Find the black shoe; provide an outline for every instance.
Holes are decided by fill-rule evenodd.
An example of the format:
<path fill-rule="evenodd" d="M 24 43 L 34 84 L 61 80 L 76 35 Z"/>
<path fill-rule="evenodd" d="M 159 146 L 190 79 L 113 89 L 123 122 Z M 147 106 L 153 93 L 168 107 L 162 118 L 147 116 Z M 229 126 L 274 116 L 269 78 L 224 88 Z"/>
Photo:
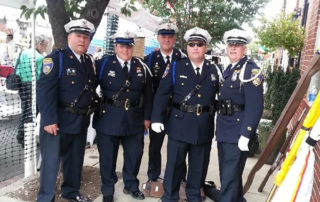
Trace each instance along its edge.
<path fill-rule="evenodd" d="M 103 196 L 103 202 L 114 202 L 113 197 L 113 195 L 109 195 L 107 196 Z"/>
<path fill-rule="evenodd" d="M 139 190 L 135 191 L 128 191 L 124 189 L 123 188 L 123 193 L 128 195 L 129 194 L 135 199 L 140 200 L 144 200 L 145 198 L 144 194 L 140 191 Z"/>
<path fill-rule="evenodd" d="M 84 197 L 80 195 L 78 196 L 77 196 L 73 198 L 67 198 L 68 202 L 92 202 L 92 200 L 86 197 Z"/>

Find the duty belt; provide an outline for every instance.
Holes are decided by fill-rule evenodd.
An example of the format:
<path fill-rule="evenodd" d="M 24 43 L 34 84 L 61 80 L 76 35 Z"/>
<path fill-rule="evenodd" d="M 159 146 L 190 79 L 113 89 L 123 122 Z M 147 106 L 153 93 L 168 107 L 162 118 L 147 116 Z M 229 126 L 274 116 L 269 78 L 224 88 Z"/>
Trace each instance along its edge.
<path fill-rule="evenodd" d="M 89 106 L 88 108 L 81 108 L 70 106 L 72 105 L 67 103 L 61 102 L 60 103 L 59 101 L 58 106 L 61 108 L 67 111 L 77 115 L 85 116 L 92 115 L 90 114 L 94 113 L 97 108 L 94 105 L 93 107 Z"/>
<path fill-rule="evenodd" d="M 215 106 L 203 106 L 199 104 L 193 105 L 182 105 L 175 103 L 173 103 L 173 107 L 180 110 L 184 112 L 189 112 L 194 113 L 198 116 L 202 115 L 201 114 L 201 113 L 206 112 L 210 112 L 210 109 Z"/>
<path fill-rule="evenodd" d="M 138 107 L 139 105 L 139 100 L 132 102 L 131 103 L 129 99 L 128 99 L 124 101 L 118 100 L 113 100 L 106 97 L 105 98 L 105 104 L 111 105 L 116 107 L 125 108 L 123 109 L 128 110 L 130 108 L 134 107 Z"/>

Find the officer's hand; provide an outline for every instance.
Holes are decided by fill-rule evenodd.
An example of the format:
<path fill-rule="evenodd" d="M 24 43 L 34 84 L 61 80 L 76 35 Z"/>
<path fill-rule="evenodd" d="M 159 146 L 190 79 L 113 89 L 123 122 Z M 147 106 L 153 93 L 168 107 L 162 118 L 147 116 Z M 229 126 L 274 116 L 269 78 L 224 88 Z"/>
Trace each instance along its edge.
<path fill-rule="evenodd" d="M 159 132 L 164 131 L 164 125 L 161 123 L 152 123 L 151 126 L 152 130 L 158 133 L 161 133 Z"/>
<path fill-rule="evenodd" d="M 241 135 L 238 142 L 238 146 L 241 151 L 249 151 L 248 145 L 249 141 L 249 138 L 246 137 Z"/>
<path fill-rule="evenodd" d="M 45 126 L 44 129 L 47 133 L 55 135 L 57 135 L 57 133 L 58 129 L 59 131 L 58 126 L 57 124 L 53 124 L 51 125 Z"/>
<path fill-rule="evenodd" d="M 150 126 L 150 122 L 152 121 L 149 120 L 144 120 L 145 130 L 148 130 Z"/>

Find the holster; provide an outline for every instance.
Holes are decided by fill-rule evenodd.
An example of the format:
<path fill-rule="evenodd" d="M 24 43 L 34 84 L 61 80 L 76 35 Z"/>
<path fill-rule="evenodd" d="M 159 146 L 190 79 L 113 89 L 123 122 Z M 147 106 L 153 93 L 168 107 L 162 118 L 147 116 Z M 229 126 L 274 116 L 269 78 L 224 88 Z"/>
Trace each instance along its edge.
<path fill-rule="evenodd" d="M 221 114 L 226 115 L 233 115 L 233 107 L 232 100 L 221 100 L 220 105 Z"/>

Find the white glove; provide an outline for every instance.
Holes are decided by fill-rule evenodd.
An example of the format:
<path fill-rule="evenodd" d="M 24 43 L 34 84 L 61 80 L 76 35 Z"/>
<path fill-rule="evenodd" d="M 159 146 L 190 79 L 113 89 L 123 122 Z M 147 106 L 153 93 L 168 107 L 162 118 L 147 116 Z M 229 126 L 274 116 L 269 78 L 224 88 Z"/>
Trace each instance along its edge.
<path fill-rule="evenodd" d="M 151 126 L 152 130 L 158 133 L 162 132 L 163 130 L 164 132 L 164 125 L 161 123 L 152 123 Z"/>
<path fill-rule="evenodd" d="M 241 151 L 249 151 L 248 145 L 249 141 L 249 138 L 246 137 L 241 135 L 238 142 L 238 146 Z"/>

